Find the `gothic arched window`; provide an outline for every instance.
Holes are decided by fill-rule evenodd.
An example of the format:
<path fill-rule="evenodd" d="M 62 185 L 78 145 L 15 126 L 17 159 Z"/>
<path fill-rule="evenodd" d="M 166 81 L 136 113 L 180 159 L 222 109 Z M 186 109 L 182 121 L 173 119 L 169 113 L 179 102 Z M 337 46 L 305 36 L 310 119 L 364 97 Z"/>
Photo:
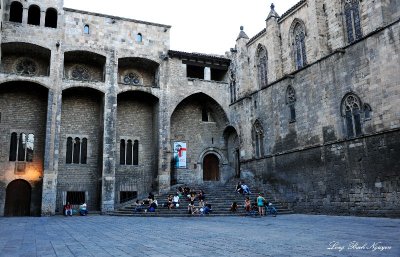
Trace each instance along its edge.
<path fill-rule="evenodd" d="M 345 96 L 342 101 L 341 112 L 342 110 L 342 116 L 344 117 L 346 129 L 347 131 L 347 136 L 350 138 L 361 135 L 362 134 L 361 115 L 361 102 L 359 98 L 354 94 L 350 93 Z"/>
<path fill-rule="evenodd" d="M 74 140 L 71 136 L 67 138 L 66 149 L 66 164 L 87 164 L 87 138 L 83 138 L 81 139 L 77 136 Z"/>
<path fill-rule="evenodd" d="M 286 104 L 288 105 L 289 109 L 289 115 L 290 117 L 289 122 L 295 122 L 296 120 L 295 106 L 296 98 L 296 93 L 294 89 L 290 84 L 287 88 L 286 93 Z"/>
<path fill-rule="evenodd" d="M 307 64 L 306 52 L 305 43 L 305 29 L 303 25 L 299 22 L 297 22 L 294 27 L 293 32 L 293 37 L 294 43 L 293 41 L 294 49 L 294 53 L 295 59 L 296 69 L 299 69 L 303 67 Z"/>
<path fill-rule="evenodd" d="M 263 156 L 263 144 L 264 132 L 263 128 L 261 124 L 257 119 L 253 126 L 252 133 L 253 144 L 254 152 L 256 158 L 259 158 Z"/>
<path fill-rule="evenodd" d="M 348 43 L 350 43 L 362 37 L 359 9 L 359 0 L 345 0 L 344 11 L 345 16 L 346 24 L 347 35 Z"/>
<path fill-rule="evenodd" d="M 267 69 L 267 60 L 268 60 L 266 48 L 260 45 L 258 46 L 257 55 L 257 65 L 258 79 L 260 88 L 262 88 L 266 86 L 268 82 L 267 75 L 268 70 Z"/>

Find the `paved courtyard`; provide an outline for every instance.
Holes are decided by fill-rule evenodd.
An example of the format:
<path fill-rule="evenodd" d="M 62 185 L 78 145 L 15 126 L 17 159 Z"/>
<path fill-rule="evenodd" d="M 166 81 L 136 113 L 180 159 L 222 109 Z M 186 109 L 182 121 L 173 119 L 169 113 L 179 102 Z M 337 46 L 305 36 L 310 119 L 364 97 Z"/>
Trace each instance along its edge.
<path fill-rule="evenodd" d="M 92 216 L 84 217 L 64 217 L 60 216 L 44 217 L 0 218 L 0 256 L 100 256 L 241 256 L 280 256 L 400 256 L 400 219 L 348 217 L 296 215 L 287 215 L 285 216 L 256 218 L 248 217 L 199 217 L 177 218 Z"/>

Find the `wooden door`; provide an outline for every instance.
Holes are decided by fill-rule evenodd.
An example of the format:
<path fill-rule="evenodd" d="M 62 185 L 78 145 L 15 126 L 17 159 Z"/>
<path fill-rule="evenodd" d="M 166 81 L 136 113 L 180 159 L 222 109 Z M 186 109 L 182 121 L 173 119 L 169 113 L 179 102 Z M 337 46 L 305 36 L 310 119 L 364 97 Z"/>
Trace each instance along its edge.
<path fill-rule="evenodd" d="M 219 179 L 219 160 L 216 155 L 212 154 L 208 154 L 208 155 L 204 157 L 203 164 L 203 180 L 206 181 L 218 181 Z"/>
<path fill-rule="evenodd" d="M 6 191 L 5 212 L 4 211 L 5 216 L 30 216 L 31 192 L 31 186 L 27 181 L 20 179 L 11 182 L 7 187 Z"/>

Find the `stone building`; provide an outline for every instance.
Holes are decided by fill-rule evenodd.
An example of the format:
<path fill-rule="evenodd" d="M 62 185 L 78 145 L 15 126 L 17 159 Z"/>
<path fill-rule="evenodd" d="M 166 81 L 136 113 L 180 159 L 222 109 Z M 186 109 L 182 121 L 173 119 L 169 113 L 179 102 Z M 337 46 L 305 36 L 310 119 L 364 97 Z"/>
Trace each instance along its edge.
<path fill-rule="evenodd" d="M 0 215 L 50 215 L 60 212 L 66 201 L 76 204 L 87 202 L 89 209 L 104 212 L 113 210 L 126 200 L 145 195 L 150 191 L 166 192 L 175 183 L 201 184 L 209 180 L 217 186 L 237 177 L 248 179 L 274 193 L 279 200 L 288 203 L 296 212 L 331 213 L 398 216 L 400 185 L 400 89 L 399 82 L 400 0 L 359 1 L 355 0 L 302 0 L 280 17 L 272 5 L 263 30 L 250 39 L 241 28 L 236 44 L 225 56 L 218 56 L 169 50 L 170 26 L 65 8 L 62 0 L 1 0 L 0 131 Z"/>

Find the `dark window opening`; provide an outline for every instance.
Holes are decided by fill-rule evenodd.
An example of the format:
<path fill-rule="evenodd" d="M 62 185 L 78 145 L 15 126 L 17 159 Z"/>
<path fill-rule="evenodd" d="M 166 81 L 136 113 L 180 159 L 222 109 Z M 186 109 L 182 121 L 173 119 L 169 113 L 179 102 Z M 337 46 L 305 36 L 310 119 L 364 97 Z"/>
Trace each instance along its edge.
<path fill-rule="evenodd" d="M 85 138 L 82 139 L 81 150 L 81 164 L 86 164 L 87 162 L 87 139 Z"/>
<path fill-rule="evenodd" d="M 127 143 L 126 159 L 126 165 L 132 165 L 132 140 L 128 140 Z"/>
<path fill-rule="evenodd" d="M 364 119 L 366 120 L 370 120 L 371 118 L 372 113 L 372 109 L 369 104 L 364 104 Z"/>
<path fill-rule="evenodd" d="M 9 161 L 16 161 L 17 151 L 17 141 L 18 143 L 17 137 L 17 133 L 13 132 L 11 135 L 10 150 Z"/>
<path fill-rule="evenodd" d="M 66 156 L 66 162 L 67 164 L 71 164 L 72 162 L 72 137 L 68 137 L 67 139 Z"/>
<path fill-rule="evenodd" d="M 66 202 L 68 202 L 72 205 L 80 205 L 86 202 L 85 199 L 85 192 L 83 191 L 68 191 L 67 193 L 67 197 Z"/>
<path fill-rule="evenodd" d="M 120 191 L 120 203 L 123 203 L 137 198 L 137 192 L 135 191 Z"/>
<path fill-rule="evenodd" d="M 215 69 L 211 68 L 211 80 L 218 81 L 224 81 L 224 79 L 226 75 L 227 71 L 225 70 Z"/>
<path fill-rule="evenodd" d="M 58 15 L 56 10 L 51 8 L 46 11 L 45 23 L 45 27 L 56 28 L 57 28 L 57 23 Z"/>
<path fill-rule="evenodd" d="M 189 78 L 193 78 L 204 79 L 204 67 L 191 65 L 187 65 L 187 77 Z"/>
<path fill-rule="evenodd" d="M 352 43 L 354 41 L 361 38 L 362 36 L 359 11 L 359 1 L 357 0 L 353 0 L 346 3 L 344 13 L 345 13 L 346 27 L 347 33 L 348 43 Z"/>
<path fill-rule="evenodd" d="M 28 24 L 39 26 L 40 24 L 40 8 L 37 6 L 33 5 L 29 7 L 28 14 Z"/>
<path fill-rule="evenodd" d="M 289 105 L 290 113 L 290 122 L 295 122 L 296 120 L 296 115 L 295 108 L 294 104 L 290 104 L 292 105 Z"/>
<path fill-rule="evenodd" d="M 87 164 L 87 138 L 83 138 L 82 140 L 78 137 L 76 137 L 73 141 L 72 137 L 68 137 L 67 139 L 66 154 L 66 164 L 72 164 L 70 163 L 77 164 Z"/>
<path fill-rule="evenodd" d="M 23 11 L 23 7 L 21 3 L 17 2 L 12 2 L 12 3 L 10 7 L 10 17 L 9 21 L 14 22 L 22 23 Z"/>
<path fill-rule="evenodd" d="M 305 32 L 303 27 L 299 23 L 295 25 L 294 32 L 294 44 L 295 60 L 296 68 L 299 69 L 305 66 L 307 62 L 306 59 L 305 37 Z"/>
<path fill-rule="evenodd" d="M 138 165 L 139 149 L 139 145 L 138 140 L 136 140 L 134 141 L 133 150 L 133 165 Z"/>
<path fill-rule="evenodd" d="M 143 38 L 141 33 L 138 33 L 136 36 L 135 40 L 137 40 L 135 41 L 139 43 L 142 42 Z"/>
<path fill-rule="evenodd" d="M 204 122 L 208 122 L 209 120 L 209 114 L 206 108 L 203 108 L 202 111 L 202 121 Z"/>
<path fill-rule="evenodd" d="M 230 90 L 231 102 L 232 103 L 236 101 L 236 84 L 235 82 L 231 82 L 230 86 Z"/>
<path fill-rule="evenodd" d="M 120 142 L 120 163 L 121 165 L 125 165 L 125 150 L 126 152 L 125 145 L 125 140 L 122 139 Z"/>
<path fill-rule="evenodd" d="M 18 148 L 18 161 L 24 161 L 25 159 L 25 155 L 26 139 L 26 135 L 23 133 L 21 133 L 19 137 Z"/>
<path fill-rule="evenodd" d="M 89 34 L 90 32 L 89 25 L 85 25 L 84 28 L 84 34 Z"/>
<path fill-rule="evenodd" d="M 350 138 L 362 135 L 361 111 L 361 102 L 359 98 L 355 95 L 353 94 L 348 94 L 344 99 L 342 103 L 342 115 L 344 116 L 346 128 L 347 130 L 347 136 Z"/>
<path fill-rule="evenodd" d="M 75 140 L 73 150 L 73 163 L 75 164 L 79 164 L 80 150 L 80 138 L 76 137 L 78 138 L 75 138 Z"/>

